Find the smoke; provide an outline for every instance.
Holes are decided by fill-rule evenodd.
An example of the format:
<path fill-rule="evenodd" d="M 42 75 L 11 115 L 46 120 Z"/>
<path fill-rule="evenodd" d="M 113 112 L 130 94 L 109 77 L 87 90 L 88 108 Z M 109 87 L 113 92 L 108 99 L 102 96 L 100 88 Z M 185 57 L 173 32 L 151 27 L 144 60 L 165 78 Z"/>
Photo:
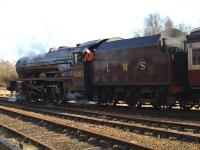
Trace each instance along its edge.
<path fill-rule="evenodd" d="M 17 55 L 18 59 L 22 57 L 26 57 L 33 58 L 37 55 L 41 55 L 41 56 L 45 54 L 49 51 L 49 49 L 53 47 L 57 48 L 61 46 L 74 46 L 75 44 L 71 42 L 67 33 L 60 32 L 58 31 L 54 31 L 44 35 L 45 34 L 38 34 L 28 39 L 22 39 L 17 41 L 16 47 Z"/>
<path fill-rule="evenodd" d="M 46 53 L 48 48 L 48 44 L 45 42 L 43 42 L 31 40 L 29 41 L 25 41 L 17 43 L 16 47 L 17 51 L 18 58 L 25 57 L 23 56 L 33 57 L 39 54 L 41 54 L 41 55 Z"/>
<path fill-rule="evenodd" d="M 49 49 L 53 47 L 56 48 L 60 47 L 61 46 L 73 46 L 76 44 L 72 44 L 71 40 L 69 40 L 69 38 L 66 33 L 64 35 L 63 31 L 61 35 L 60 32 L 56 31 L 55 32 L 46 34 L 38 34 L 33 37 L 33 35 L 31 38 L 27 39 L 22 39 L 17 41 L 16 47 L 17 55 L 17 59 L 16 61 L 20 59 L 19 63 L 17 64 L 20 66 L 26 64 L 30 64 L 38 62 L 44 62 L 52 61 L 56 59 L 57 59 L 56 55 L 50 58 L 48 57 L 46 57 L 46 55 L 49 51 Z"/>

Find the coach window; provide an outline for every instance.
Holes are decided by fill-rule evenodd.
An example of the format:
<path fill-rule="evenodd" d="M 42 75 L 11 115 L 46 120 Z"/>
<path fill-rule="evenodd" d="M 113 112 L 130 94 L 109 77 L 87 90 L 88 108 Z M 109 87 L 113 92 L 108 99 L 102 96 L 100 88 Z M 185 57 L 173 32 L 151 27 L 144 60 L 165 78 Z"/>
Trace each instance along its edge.
<path fill-rule="evenodd" d="M 192 53 L 193 65 L 200 65 L 200 48 L 194 48 L 196 49 L 192 49 Z"/>

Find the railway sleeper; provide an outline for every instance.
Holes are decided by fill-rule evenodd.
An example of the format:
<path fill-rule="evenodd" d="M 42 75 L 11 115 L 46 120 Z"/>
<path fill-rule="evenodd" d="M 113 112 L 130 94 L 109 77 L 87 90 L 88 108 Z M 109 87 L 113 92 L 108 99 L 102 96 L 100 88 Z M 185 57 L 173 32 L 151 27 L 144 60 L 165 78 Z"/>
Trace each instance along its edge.
<path fill-rule="evenodd" d="M 193 133 L 198 133 L 196 134 L 200 133 L 200 128 L 194 128 L 193 131 Z"/>
<path fill-rule="evenodd" d="M 79 137 L 82 141 L 87 141 L 89 137 L 88 135 L 84 134 L 80 134 Z"/>
<path fill-rule="evenodd" d="M 186 131 L 185 128 L 186 127 L 181 126 L 183 127 L 178 127 L 174 128 L 177 129 L 179 131 Z M 172 126 L 172 128 L 173 128 L 173 127 Z"/>
<path fill-rule="evenodd" d="M 165 128 L 171 128 L 169 129 L 177 130 L 182 131 L 180 130 L 184 131 L 186 129 L 183 127 L 172 126 L 168 126 Z"/>
<path fill-rule="evenodd" d="M 153 127 L 160 127 L 162 125 L 160 123 L 156 123 L 150 124 L 152 123 L 146 123 L 146 125 L 149 125 Z"/>
<path fill-rule="evenodd" d="M 145 132 L 144 134 L 149 136 L 153 136 L 155 134 L 152 132 Z"/>
<path fill-rule="evenodd" d="M 104 140 L 99 140 L 99 142 L 98 142 L 101 147 L 109 147 L 110 143 Z"/>

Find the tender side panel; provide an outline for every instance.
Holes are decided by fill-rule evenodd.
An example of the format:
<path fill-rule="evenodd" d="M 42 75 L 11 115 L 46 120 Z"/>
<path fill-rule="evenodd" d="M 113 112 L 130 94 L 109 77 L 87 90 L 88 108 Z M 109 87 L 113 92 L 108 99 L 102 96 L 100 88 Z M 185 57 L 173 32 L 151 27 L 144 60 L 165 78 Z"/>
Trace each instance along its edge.
<path fill-rule="evenodd" d="M 96 52 L 96 59 L 94 62 L 94 83 L 97 85 L 143 85 L 170 84 L 171 79 L 170 78 L 170 57 L 169 53 L 164 53 L 160 51 L 158 44 L 153 46 L 149 46 L 136 48 L 118 49 L 119 50 L 106 51 Z"/>

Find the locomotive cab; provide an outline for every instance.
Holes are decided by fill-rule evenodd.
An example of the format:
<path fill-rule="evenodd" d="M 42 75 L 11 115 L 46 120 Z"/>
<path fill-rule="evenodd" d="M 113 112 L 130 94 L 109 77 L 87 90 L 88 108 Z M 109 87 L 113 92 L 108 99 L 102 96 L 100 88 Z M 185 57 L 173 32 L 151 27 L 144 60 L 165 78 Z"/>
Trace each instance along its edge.
<path fill-rule="evenodd" d="M 74 55 L 74 63 L 75 65 L 80 64 L 82 64 L 83 60 L 83 56 L 82 52 L 75 52 Z"/>
<path fill-rule="evenodd" d="M 73 55 L 74 60 L 73 77 L 73 83 L 76 88 L 77 89 L 81 91 L 85 91 L 85 95 L 86 93 L 87 97 L 91 97 L 92 93 L 91 91 L 92 87 L 93 79 L 93 62 L 94 58 L 90 61 L 86 59 L 86 58 L 88 54 L 86 51 L 88 51 L 94 57 L 94 50 L 89 50 L 89 49 L 85 47 L 80 50 L 82 51 L 75 51 Z"/>
<path fill-rule="evenodd" d="M 92 92 L 93 86 L 93 66 L 93 62 L 95 59 L 95 49 L 100 45 L 108 39 L 102 39 L 104 40 L 99 40 L 89 41 L 82 44 L 78 44 L 78 48 L 77 46 L 76 49 L 73 53 L 73 59 L 74 63 L 73 72 L 73 83 L 76 88 L 82 91 L 84 91 L 88 98 L 91 100 L 92 95 L 93 91 Z"/>
<path fill-rule="evenodd" d="M 84 84 L 82 83 L 84 82 L 83 75 L 83 56 L 82 51 L 75 51 L 73 54 L 73 59 L 74 63 L 73 70 L 73 80 L 74 86 L 81 88 L 83 88 Z"/>

